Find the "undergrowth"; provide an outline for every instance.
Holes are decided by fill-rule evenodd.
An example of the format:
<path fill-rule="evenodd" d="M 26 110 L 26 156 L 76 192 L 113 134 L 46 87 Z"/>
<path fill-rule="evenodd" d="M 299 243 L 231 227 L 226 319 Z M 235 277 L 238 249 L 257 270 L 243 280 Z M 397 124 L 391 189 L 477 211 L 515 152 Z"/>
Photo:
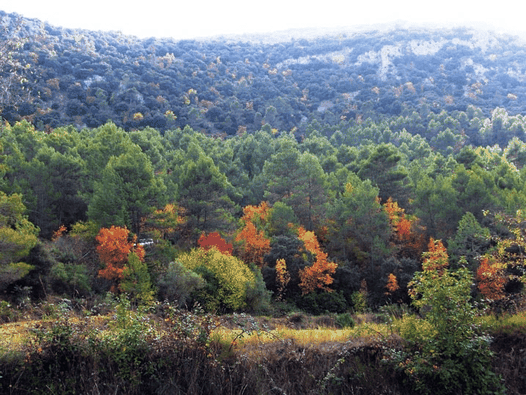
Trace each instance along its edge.
<path fill-rule="evenodd" d="M 433 337 L 434 332 L 427 322 L 412 316 L 384 315 L 374 322 L 355 315 L 352 320 L 361 323 L 352 327 L 316 326 L 297 330 L 283 325 L 273 326 L 266 320 L 243 314 L 234 314 L 229 318 L 234 328 L 228 329 L 221 325 L 219 318 L 196 307 L 193 313 L 168 304 L 158 304 L 148 308 L 133 310 L 124 297 L 106 316 L 79 314 L 64 309 L 61 317 L 25 323 L 9 323 L 0 327 L 3 335 L 15 336 L 13 325 L 19 324 L 20 332 L 13 348 L 6 342 L 0 344 L 0 394 L 145 394 L 239 394 L 266 393 L 345 394 L 414 394 L 405 372 L 392 362 L 393 353 L 408 353 L 408 332 L 418 331 L 422 336 Z M 523 313 L 498 318 L 489 317 L 478 318 L 477 324 L 483 330 L 502 334 L 514 331 L 525 333 Z M 509 373 L 510 380 L 520 380 L 520 373 Z M 333 322 L 326 317 L 312 322 Z M 414 356 L 412 361 L 425 363 Z M 447 364 L 443 363 L 440 368 L 446 370 Z"/>

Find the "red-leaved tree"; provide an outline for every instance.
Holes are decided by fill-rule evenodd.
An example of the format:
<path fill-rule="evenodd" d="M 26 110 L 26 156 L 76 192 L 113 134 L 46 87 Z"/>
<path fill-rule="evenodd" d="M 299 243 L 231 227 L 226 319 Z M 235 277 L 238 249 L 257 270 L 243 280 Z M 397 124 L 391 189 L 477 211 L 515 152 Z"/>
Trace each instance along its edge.
<path fill-rule="evenodd" d="M 484 297 L 491 300 L 499 300 L 505 298 L 504 285 L 506 284 L 506 280 L 503 276 L 500 269 L 498 268 L 496 264 L 491 264 L 488 258 L 484 257 L 480 262 L 479 268 L 477 269 L 476 276 L 478 288 Z"/>
<path fill-rule="evenodd" d="M 198 241 L 198 245 L 204 250 L 208 250 L 214 247 L 220 252 L 224 254 L 231 255 L 233 250 L 233 245 L 227 242 L 222 238 L 218 232 L 214 232 L 207 235 L 204 233 L 201 235 Z"/>
<path fill-rule="evenodd" d="M 97 243 L 98 241 L 97 250 L 101 262 L 105 265 L 103 269 L 99 269 L 98 276 L 114 282 L 112 286 L 112 292 L 117 292 L 119 283 L 123 276 L 123 272 L 128 262 L 129 253 L 135 253 L 140 260 L 144 261 L 145 251 L 141 245 L 136 244 L 136 236 L 130 237 L 130 231 L 125 227 L 119 227 L 111 226 L 111 228 L 101 228 L 96 238 Z"/>

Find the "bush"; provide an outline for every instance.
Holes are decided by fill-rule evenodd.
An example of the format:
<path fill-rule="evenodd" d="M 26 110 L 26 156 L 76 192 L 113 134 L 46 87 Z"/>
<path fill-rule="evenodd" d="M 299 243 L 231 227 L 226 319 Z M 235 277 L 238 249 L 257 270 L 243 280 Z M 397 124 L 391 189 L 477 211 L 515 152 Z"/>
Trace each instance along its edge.
<path fill-rule="evenodd" d="M 423 394 L 450 394 L 455 393 L 474 394 L 502 393 L 503 389 L 499 378 L 491 369 L 492 353 L 489 348 L 490 338 L 477 333 L 474 320 L 475 312 L 470 303 L 470 296 L 472 277 L 467 269 L 462 268 L 455 272 L 446 269 L 447 259 L 429 254 L 430 258 L 423 265 L 424 271 L 415 274 L 410 293 L 415 307 L 419 308 L 425 319 L 406 318 L 400 328 L 400 334 L 409 343 L 405 350 L 392 352 L 392 358 L 396 367 L 402 371 L 417 392 Z"/>
<path fill-rule="evenodd" d="M 197 290 L 202 289 L 205 285 L 205 280 L 196 273 L 186 268 L 183 264 L 178 261 L 170 263 L 166 272 L 159 280 L 158 284 L 159 290 L 159 298 L 162 300 L 166 300 L 172 302 L 177 302 L 178 306 L 181 307 L 185 305 L 190 299 L 190 295 Z"/>
<path fill-rule="evenodd" d="M 307 294 L 298 299 L 297 306 L 305 312 L 315 315 L 330 313 L 342 313 L 346 311 L 347 305 L 345 298 L 341 292 L 327 292 L 320 291 Z"/>
<path fill-rule="evenodd" d="M 52 266 L 50 274 L 50 280 L 53 290 L 60 293 L 65 293 L 76 296 L 79 295 L 86 295 L 91 291 L 90 278 L 87 267 L 83 265 L 69 264 L 65 264 L 61 262 L 57 262 Z"/>
<path fill-rule="evenodd" d="M 350 313 L 344 313 L 342 314 L 337 314 L 335 320 L 337 325 L 341 328 L 351 328 L 355 326 L 355 322 Z"/>
<path fill-rule="evenodd" d="M 248 303 L 247 296 L 252 296 L 252 290 L 258 289 L 258 281 L 256 276 L 244 262 L 234 256 L 223 254 L 213 248 L 206 251 L 202 249 L 195 249 L 188 253 L 182 254 L 178 260 L 183 264 L 185 268 L 189 269 L 200 275 L 205 281 L 205 286 L 194 293 L 195 297 L 208 311 L 227 310 L 231 311 L 245 309 L 250 307 Z"/>

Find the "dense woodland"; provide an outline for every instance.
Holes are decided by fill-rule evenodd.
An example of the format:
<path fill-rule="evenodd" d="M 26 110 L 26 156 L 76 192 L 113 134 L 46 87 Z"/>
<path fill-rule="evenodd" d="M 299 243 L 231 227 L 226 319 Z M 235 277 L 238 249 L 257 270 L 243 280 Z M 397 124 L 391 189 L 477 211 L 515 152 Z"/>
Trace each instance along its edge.
<path fill-rule="evenodd" d="M 287 306 L 313 314 L 375 311 L 386 305 L 410 305 L 427 272 L 456 273 L 478 306 L 500 312 L 519 309 L 524 298 L 526 194 L 526 85 L 524 75 L 526 45 L 516 38 L 469 30 L 369 32 L 272 42 L 228 38 L 202 41 L 142 40 L 120 34 L 62 29 L 1 12 L 3 50 L 11 56 L 0 64 L 0 111 L 0 296 L 12 302 L 28 296 L 38 301 L 53 293 L 67 298 L 96 299 L 109 293 L 128 295 L 135 306 L 164 300 L 189 309 L 197 303 L 210 313 L 267 312 Z"/>

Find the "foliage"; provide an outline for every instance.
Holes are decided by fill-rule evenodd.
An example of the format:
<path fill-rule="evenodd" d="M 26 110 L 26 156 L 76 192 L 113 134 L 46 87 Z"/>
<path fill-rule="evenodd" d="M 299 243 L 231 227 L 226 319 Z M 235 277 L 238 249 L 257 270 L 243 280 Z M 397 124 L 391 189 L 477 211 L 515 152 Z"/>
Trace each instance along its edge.
<path fill-rule="evenodd" d="M 165 273 L 161 277 L 158 282 L 159 296 L 161 300 L 167 300 L 170 302 L 176 302 L 180 308 L 185 305 L 189 306 L 189 302 L 193 293 L 205 286 L 205 280 L 196 273 L 191 270 L 186 268 L 183 264 L 178 261 L 175 261 L 170 263 Z"/>
<path fill-rule="evenodd" d="M 287 272 L 286 260 L 282 258 L 277 260 L 275 268 L 276 270 L 276 282 L 278 286 L 277 300 L 283 299 L 285 289 L 290 281 L 290 273 Z"/>
<path fill-rule="evenodd" d="M 177 229 L 186 222 L 184 215 L 184 208 L 178 206 L 175 204 L 167 203 L 164 208 L 155 210 L 141 219 L 141 228 L 143 232 L 147 234 L 149 233 L 158 234 L 159 237 L 163 239 L 169 235 L 174 233 Z"/>
<path fill-rule="evenodd" d="M 90 278 L 88 272 L 87 267 L 83 265 L 72 264 L 68 263 L 57 262 L 52 266 L 50 274 L 53 289 L 59 292 L 64 291 L 76 295 L 87 295 L 91 290 Z"/>
<path fill-rule="evenodd" d="M 147 265 L 135 252 L 130 252 L 128 256 L 128 262 L 124 268 L 119 286 L 120 290 L 128 295 L 133 304 L 150 306 L 154 301 L 155 292 L 151 283 Z"/>
<path fill-rule="evenodd" d="M 253 271 L 239 259 L 233 256 L 224 254 L 213 247 L 207 251 L 200 249 L 195 249 L 188 253 L 181 254 L 177 259 L 185 268 L 193 271 L 202 277 L 206 283 L 205 287 L 196 291 L 194 295 L 198 301 L 202 302 L 203 306 L 209 311 L 225 310 L 238 310 L 250 308 L 247 302 L 247 292 L 251 289 L 257 288 L 257 279 Z"/>
<path fill-rule="evenodd" d="M 488 228 L 482 227 L 475 217 L 471 212 L 466 212 L 460 220 L 456 234 L 448 242 L 448 252 L 455 263 L 462 257 L 464 257 L 468 263 L 469 267 L 472 268 L 477 262 L 477 257 L 486 252 L 490 245 L 490 232 Z"/>
<path fill-rule="evenodd" d="M 267 221 L 269 213 L 269 207 L 266 202 L 262 202 L 259 206 L 253 206 L 249 205 L 243 208 L 243 217 L 240 219 L 244 226 L 243 227 L 236 237 L 236 241 L 242 243 L 242 251 L 240 255 L 243 260 L 247 263 L 253 263 L 261 267 L 264 263 L 263 258 L 270 250 L 270 240 L 266 237 L 263 229 Z"/>
<path fill-rule="evenodd" d="M 325 252 L 321 250 L 320 246 L 315 234 L 311 231 L 307 231 L 302 227 L 298 228 L 299 239 L 303 241 L 306 251 L 314 255 L 316 260 L 312 265 L 300 270 L 299 275 L 301 281 L 299 285 L 303 294 L 307 294 L 316 290 L 321 289 L 330 293 L 331 289 L 327 287 L 333 282 L 332 276 L 335 272 L 337 267 L 336 263 L 327 261 L 328 256 Z"/>
<path fill-rule="evenodd" d="M 389 222 L 393 232 L 391 236 L 391 243 L 398 251 L 396 256 L 403 257 L 414 257 L 418 258 L 424 250 L 424 235 L 421 228 L 419 230 L 418 222 L 418 218 L 414 216 L 410 216 L 406 214 L 404 209 L 400 207 L 397 202 L 393 201 L 391 197 L 384 203 L 384 209 L 387 213 L 389 218 Z"/>
<path fill-rule="evenodd" d="M 400 332 L 408 342 L 408 349 L 398 352 L 393 352 L 392 356 L 399 369 L 405 373 L 408 379 L 419 393 L 447 394 L 454 393 L 490 393 L 503 391 L 500 379 L 491 370 L 491 360 L 492 354 L 489 348 L 490 337 L 477 333 L 475 323 L 475 311 L 470 302 L 472 276 L 466 268 L 461 268 L 455 272 L 448 270 L 448 257 L 444 247 L 440 241 L 430 240 L 428 253 L 424 253 L 423 271 L 415 274 L 411 287 L 412 304 L 424 315 L 422 324 L 417 320 L 411 319 Z"/>
<path fill-rule="evenodd" d="M 30 251 L 38 242 L 37 236 L 38 230 L 27 218 L 24 214 L 26 209 L 22 201 L 22 197 L 16 194 L 9 196 L 0 191 L 0 290 L 5 290 L 6 287 L 27 275 L 33 267 L 30 264 L 22 261 L 28 256 Z"/>
<path fill-rule="evenodd" d="M 441 240 L 435 240 L 431 237 L 428 246 L 428 251 L 422 254 L 424 259 L 422 266 L 423 270 L 430 273 L 434 273 L 436 275 L 441 276 L 446 268 L 449 266 L 449 257 L 446 249 L 443 244 Z"/>
<path fill-rule="evenodd" d="M 352 328 L 356 325 L 355 321 L 350 313 L 344 313 L 340 314 L 336 314 L 335 320 L 337 324 L 340 328 Z"/>
<path fill-rule="evenodd" d="M 361 282 L 360 286 L 360 290 L 355 292 L 351 296 L 351 300 L 354 312 L 359 313 L 364 313 L 368 306 L 368 296 L 367 283 L 364 278 Z"/>
<path fill-rule="evenodd" d="M 385 287 L 387 289 L 386 293 L 390 295 L 391 295 L 397 291 L 399 288 L 400 290 L 396 276 L 392 273 L 390 273 L 388 277 L 388 281 Z"/>
<path fill-rule="evenodd" d="M 477 286 L 479 290 L 485 298 L 492 300 L 499 300 L 504 298 L 504 287 L 506 280 L 502 274 L 498 265 L 489 263 L 489 258 L 485 257 L 481 259 L 480 265 L 476 272 Z"/>
<path fill-rule="evenodd" d="M 218 232 L 212 232 L 205 236 L 205 233 L 202 234 L 198 240 L 198 244 L 201 249 L 208 250 L 214 248 L 220 252 L 227 255 L 232 255 L 233 249 L 233 245 L 227 242 L 222 238 Z"/>
<path fill-rule="evenodd" d="M 342 293 L 338 292 L 327 292 L 313 291 L 301 297 L 297 302 L 298 307 L 309 314 L 318 315 L 330 313 L 344 313 L 347 309 L 347 303 Z"/>
<path fill-rule="evenodd" d="M 136 254 L 137 258 L 142 261 L 144 258 L 145 252 L 142 246 L 136 244 L 136 236 L 133 236 L 130 241 L 130 233 L 128 229 L 121 227 L 112 226 L 111 228 L 101 228 L 96 238 L 98 243 L 97 250 L 100 260 L 106 266 L 99 271 L 99 276 L 114 282 L 113 291 L 117 292 L 116 284 L 123 279 L 125 267 L 127 265 L 130 253 Z"/>

